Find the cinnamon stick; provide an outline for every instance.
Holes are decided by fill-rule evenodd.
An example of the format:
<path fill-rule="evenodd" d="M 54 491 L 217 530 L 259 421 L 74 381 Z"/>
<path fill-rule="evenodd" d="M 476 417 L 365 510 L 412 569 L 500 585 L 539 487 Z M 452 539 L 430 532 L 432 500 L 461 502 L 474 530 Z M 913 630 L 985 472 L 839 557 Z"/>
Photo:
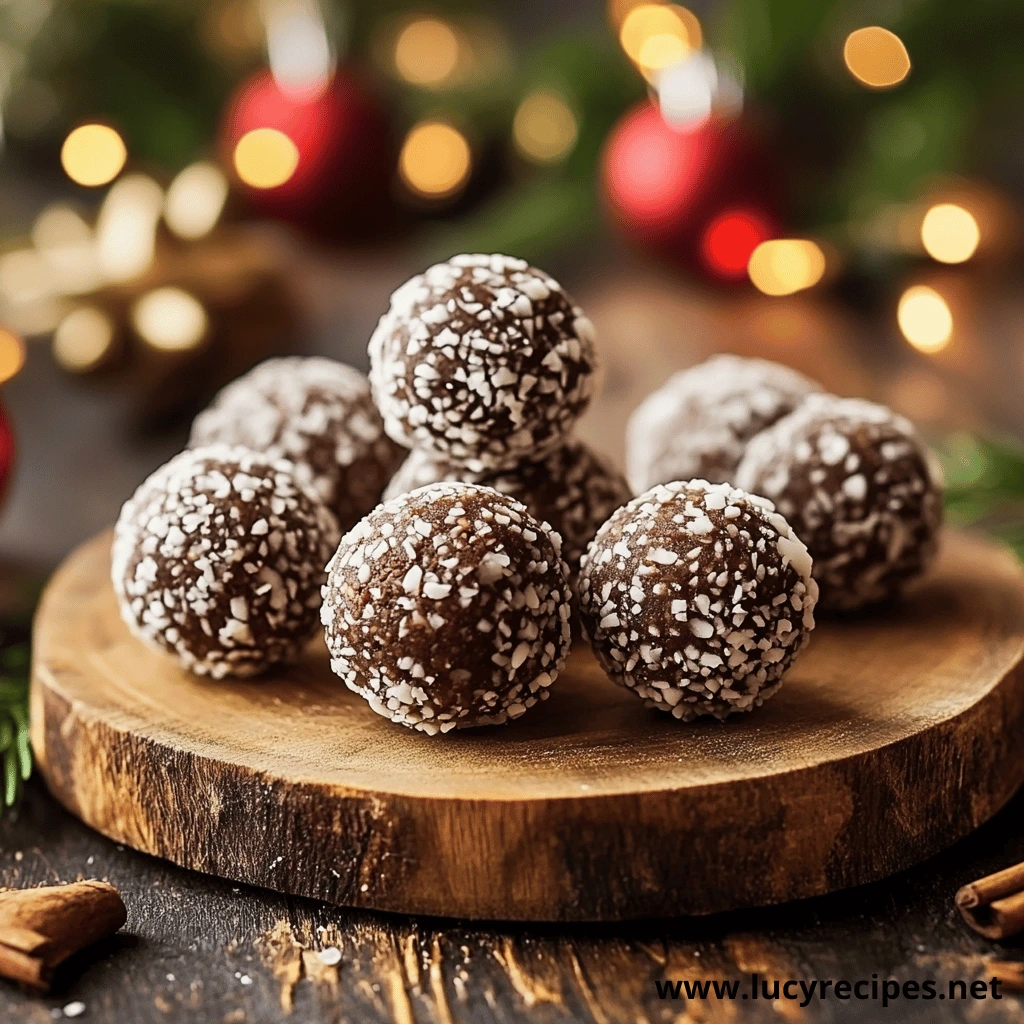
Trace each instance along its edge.
<path fill-rule="evenodd" d="M 48 990 L 55 968 L 68 957 L 89 945 L 117 931 L 127 919 L 125 906 L 116 888 L 99 880 L 19 890 L 0 890 L 0 974 L 40 991 Z"/>
<path fill-rule="evenodd" d="M 977 932 L 990 939 L 1003 939 L 1024 930 L 1024 863 L 1020 863 L 963 886 L 956 894 L 955 902 L 966 922 Z"/>

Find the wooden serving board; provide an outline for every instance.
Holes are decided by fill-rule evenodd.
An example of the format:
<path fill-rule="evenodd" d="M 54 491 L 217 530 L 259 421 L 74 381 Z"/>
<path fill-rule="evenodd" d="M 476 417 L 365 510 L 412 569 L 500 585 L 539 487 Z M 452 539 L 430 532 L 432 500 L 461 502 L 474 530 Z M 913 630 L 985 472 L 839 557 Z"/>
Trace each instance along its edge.
<path fill-rule="evenodd" d="M 778 695 L 756 712 L 727 721 L 685 725 L 652 710 L 608 680 L 581 643 L 547 701 L 510 726 L 427 737 L 381 719 L 331 675 L 323 645 L 313 644 L 302 664 L 257 681 L 217 683 L 193 677 L 131 637 L 119 619 L 108 575 L 109 534 L 95 538 L 72 555 L 50 583 L 35 622 L 31 736 L 41 771 L 55 796 L 84 821 L 113 839 L 196 870 L 327 901 L 399 912 L 492 919 L 589 920 L 704 913 L 806 897 L 880 878 L 915 863 L 965 835 L 996 812 L 1024 779 L 1024 575 L 1010 554 L 987 542 L 951 532 L 938 568 L 900 604 L 862 617 L 822 623 Z"/>

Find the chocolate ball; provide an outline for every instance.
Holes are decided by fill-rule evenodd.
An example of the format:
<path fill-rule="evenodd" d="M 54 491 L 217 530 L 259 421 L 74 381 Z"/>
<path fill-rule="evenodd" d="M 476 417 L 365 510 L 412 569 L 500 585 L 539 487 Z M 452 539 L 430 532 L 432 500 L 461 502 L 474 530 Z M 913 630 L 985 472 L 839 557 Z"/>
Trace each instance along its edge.
<path fill-rule="evenodd" d="M 192 426 L 190 447 L 219 443 L 245 446 L 272 459 L 287 458 L 295 463 L 304 483 L 309 484 L 336 515 L 344 531 L 378 503 L 385 485 L 406 453 L 385 435 L 381 418 L 372 401 L 368 379 L 352 367 L 323 357 L 289 357 L 269 359 L 221 390 L 209 408 L 198 416 Z"/>
<path fill-rule="evenodd" d="M 334 672 L 381 716 L 432 735 L 454 729 L 504 723 L 546 697 L 563 664 L 570 644 L 570 593 L 557 534 L 531 516 L 522 504 L 492 489 L 467 483 L 438 483 L 406 493 L 379 506 L 346 534 L 330 564 L 321 614 Z"/>
<path fill-rule="evenodd" d="M 175 654 L 185 669 L 214 678 L 255 675 L 276 663 L 295 658 L 315 633 L 326 564 L 340 535 L 333 514 L 298 482 L 294 465 L 285 460 L 273 460 L 244 448 L 217 445 L 185 451 L 153 473 L 124 505 L 116 524 L 112 553 L 112 579 L 123 619 L 134 634 L 149 644 Z"/>
<path fill-rule="evenodd" d="M 422 451 L 414 451 L 398 470 L 385 492 L 386 499 L 432 482 L 466 480 L 482 483 L 522 502 L 533 516 L 548 523 L 561 535 L 563 557 L 573 573 L 578 569 L 580 557 L 599 528 L 613 511 L 630 499 L 631 493 L 624 477 L 607 460 L 581 441 L 572 440 L 539 461 L 522 463 L 514 469 L 476 476 Z"/>
<path fill-rule="evenodd" d="M 821 608 L 853 609 L 893 596 L 925 569 L 935 555 L 942 516 L 942 469 L 909 421 L 877 403 L 817 394 L 751 441 L 736 473 L 737 485 L 770 498 L 808 547 L 814 559 L 814 575 L 821 589 Z"/>
<path fill-rule="evenodd" d="M 591 399 L 596 364 L 591 323 L 552 277 L 520 260 L 500 255 L 463 255 L 433 266 L 398 288 L 369 343 L 371 383 L 389 435 L 405 447 L 425 449 L 474 473 L 510 468 L 527 458 L 535 460 L 561 444 Z"/>
<path fill-rule="evenodd" d="M 670 377 L 662 387 L 650 395 L 632 414 L 627 427 L 627 477 L 635 491 L 642 491 L 658 483 L 697 478 L 717 482 L 734 481 L 735 470 L 750 438 L 791 411 L 809 394 L 823 390 L 818 384 L 786 366 L 763 360 L 720 354 Z"/>
<path fill-rule="evenodd" d="M 720 719 L 758 706 L 779 688 L 784 674 L 810 636 L 817 593 L 807 549 L 768 501 L 730 486 L 695 480 L 655 486 L 616 512 L 600 530 L 582 560 L 579 584 L 581 618 L 597 658 L 613 680 L 635 691 L 648 704 L 686 722 L 706 714 Z"/>

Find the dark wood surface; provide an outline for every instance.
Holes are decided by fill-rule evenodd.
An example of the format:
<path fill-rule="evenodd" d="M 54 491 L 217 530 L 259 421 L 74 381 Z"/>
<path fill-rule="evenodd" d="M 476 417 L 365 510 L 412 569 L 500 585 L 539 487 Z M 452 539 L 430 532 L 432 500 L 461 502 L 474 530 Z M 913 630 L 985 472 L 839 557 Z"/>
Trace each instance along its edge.
<path fill-rule="evenodd" d="M 1019 995 L 981 1002 L 902 1002 L 883 1011 L 879 1003 L 815 1002 L 802 1011 L 796 1004 L 663 1002 L 657 998 L 656 979 L 743 977 L 753 970 L 773 978 L 870 978 L 873 973 L 905 980 L 991 977 L 993 963 L 1024 959 L 1020 943 L 992 944 L 971 933 L 954 909 L 953 896 L 959 884 L 1024 857 L 1024 797 L 1018 797 L 992 821 L 955 847 L 905 874 L 859 889 L 770 909 L 710 917 L 609 926 L 498 926 L 444 922 L 343 909 L 197 875 L 119 846 L 91 831 L 58 806 L 37 783 L 31 785 L 17 818 L 0 822 L 0 884 L 21 886 L 94 877 L 107 878 L 121 889 L 130 915 L 122 933 L 67 965 L 51 995 L 36 998 L 0 981 L 0 1020 L 14 1024 L 47 1024 L 52 1011 L 81 1000 L 88 1024 L 376 1022 L 450 1024 L 520 1021 L 649 1024 L 724 1022 L 968 1022 L 999 1024 L 1020 1021 L 1024 1006 Z M 303 950 L 337 945 L 342 961 L 331 969 Z"/>
<path fill-rule="evenodd" d="M 778 903 L 882 878 L 953 843 L 1001 808 L 1024 779 L 1024 571 L 1008 551 L 979 537 L 948 530 L 937 566 L 901 602 L 870 614 L 821 622 L 778 696 L 748 716 L 686 725 L 643 707 L 633 694 L 610 683 L 581 640 L 547 701 L 510 726 L 430 738 L 396 727 L 339 684 L 321 644 L 313 643 L 302 662 L 259 679 L 210 684 L 134 638 L 120 619 L 109 578 L 109 534 L 100 535 L 73 554 L 50 582 L 35 620 L 32 696 L 33 745 L 40 770 L 60 802 L 109 837 L 192 869 L 336 903 L 408 913 L 500 920 L 614 920 Z"/>

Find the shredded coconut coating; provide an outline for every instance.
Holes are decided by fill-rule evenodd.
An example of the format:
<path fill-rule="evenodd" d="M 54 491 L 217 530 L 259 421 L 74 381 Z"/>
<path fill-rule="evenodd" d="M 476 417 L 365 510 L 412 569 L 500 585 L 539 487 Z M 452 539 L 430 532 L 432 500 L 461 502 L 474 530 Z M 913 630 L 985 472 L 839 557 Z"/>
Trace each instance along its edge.
<path fill-rule="evenodd" d="M 573 439 L 538 462 L 521 463 L 516 469 L 476 476 L 426 452 L 414 451 L 398 470 L 385 492 L 385 499 L 433 482 L 467 480 L 482 483 L 523 503 L 534 517 L 550 524 L 562 537 L 562 554 L 572 573 L 578 571 L 580 558 L 599 528 L 612 513 L 633 496 L 625 479 L 607 460 L 581 441 Z"/>
<path fill-rule="evenodd" d="M 116 525 L 112 553 L 112 580 L 124 621 L 135 635 L 152 646 L 172 652 L 193 673 L 214 677 L 255 675 L 273 664 L 294 659 L 315 633 L 325 566 L 340 534 L 333 514 L 297 481 L 294 465 L 285 460 L 272 460 L 243 448 L 218 445 L 185 451 L 153 473 L 124 505 Z"/>
<path fill-rule="evenodd" d="M 732 482 L 746 444 L 755 435 L 791 411 L 809 394 L 823 390 L 816 382 L 780 364 L 726 354 L 713 357 L 700 364 L 673 375 L 634 411 L 627 425 L 627 476 L 636 493 L 659 483 L 697 478 L 717 482 Z"/>
<path fill-rule="evenodd" d="M 596 364 L 593 325 L 553 278 L 521 260 L 501 255 L 462 255 L 431 267 L 396 290 L 369 343 L 371 383 L 388 435 L 406 447 L 426 449 L 477 474 L 512 467 L 525 459 L 535 460 L 560 445 L 590 401 L 594 389 Z"/>
<path fill-rule="evenodd" d="M 378 713 L 398 723 L 432 735 L 460 728 L 498 724 L 518 717 L 543 698 L 561 670 L 570 645 L 570 591 L 557 533 L 531 516 L 522 504 L 487 487 L 463 483 L 439 483 L 408 492 L 379 506 L 344 536 L 330 565 L 321 614 L 334 672 Z"/>
<path fill-rule="evenodd" d="M 811 575 L 811 555 L 769 501 L 727 485 L 694 480 L 655 486 L 620 509 L 604 524 L 583 558 L 579 582 L 581 619 L 597 658 L 613 680 L 635 691 L 648 704 L 687 722 L 705 714 L 719 718 L 757 707 L 780 687 L 783 675 L 809 639 L 818 589 Z"/>
<path fill-rule="evenodd" d="M 350 366 L 321 357 L 288 357 L 267 360 L 221 390 L 212 403 L 193 423 L 190 444 L 191 448 L 216 443 L 245 446 L 272 459 L 285 458 L 295 462 L 304 483 L 310 485 L 335 513 L 343 530 L 350 527 L 378 503 L 385 485 L 406 453 L 384 434 L 382 420 L 372 400 L 368 379 Z"/>
<path fill-rule="evenodd" d="M 822 608 L 841 610 L 855 609 L 893 596 L 928 566 L 935 555 L 942 518 L 942 470 L 910 422 L 883 406 L 861 400 L 817 394 L 751 442 L 737 472 L 737 484 L 772 499 L 807 545 L 814 558 L 814 574 L 821 588 Z"/>

